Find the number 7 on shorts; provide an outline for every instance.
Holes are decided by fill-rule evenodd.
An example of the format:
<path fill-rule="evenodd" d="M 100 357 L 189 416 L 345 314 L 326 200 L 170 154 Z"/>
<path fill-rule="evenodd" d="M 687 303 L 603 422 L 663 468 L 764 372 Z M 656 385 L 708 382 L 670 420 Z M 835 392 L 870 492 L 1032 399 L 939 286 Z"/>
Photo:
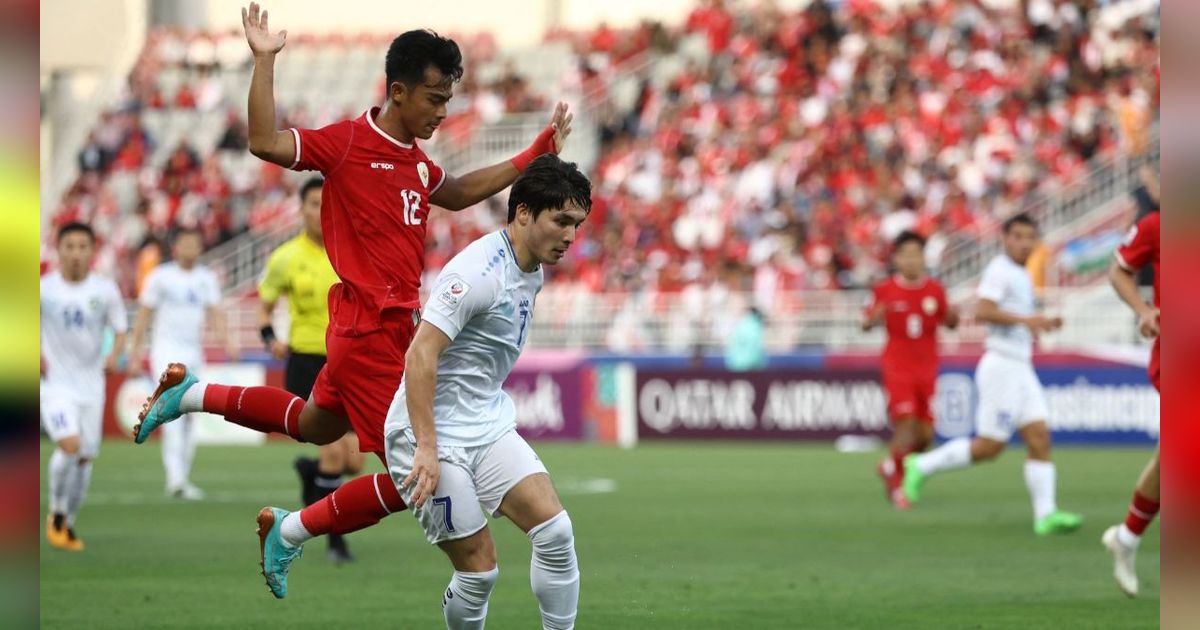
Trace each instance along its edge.
<path fill-rule="evenodd" d="M 455 529 L 452 523 L 452 502 L 450 496 L 446 496 L 442 497 L 435 497 L 431 500 L 433 505 L 443 507 L 444 524 L 447 531 L 453 533 Z"/>

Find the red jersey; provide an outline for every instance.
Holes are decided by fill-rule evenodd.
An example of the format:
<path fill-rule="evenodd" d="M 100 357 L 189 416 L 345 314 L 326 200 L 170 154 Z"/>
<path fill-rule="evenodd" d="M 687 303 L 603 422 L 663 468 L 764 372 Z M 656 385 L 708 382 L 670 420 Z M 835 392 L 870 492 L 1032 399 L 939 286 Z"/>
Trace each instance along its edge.
<path fill-rule="evenodd" d="M 1134 272 L 1149 264 L 1153 267 L 1153 302 L 1156 307 L 1160 307 L 1160 213 L 1156 211 L 1148 214 L 1131 227 L 1124 241 L 1115 253 L 1118 264 L 1127 271 Z"/>
<path fill-rule="evenodd" d="M 330 327 L 335 334 L 357 336 L 380 328 L 381 313 L 390 308 L 420 309 L 419 290 L 424 264 L 426 223 L 430 210 L 430 198 L 444 182 L 447 175 L 414 143 L 403 143 L 383 132 L 374 121 L 378 106 L 354 120 L 341 121 L 319 129 L 291 129 L 295 140 L 295 162 L 289 167 L 295 170 L 318 170 L 324 175 L 321 221 L 326 251 L 341 282 L 331 287 L 329 299 Z"/>
<path fill-rule="evenodd" d="M 907 286 L 902 278 L 894 276 L 880 282 L 873 288 L 871 300 L 867 307 L 868 312 L 878 304 L 885 305 L 885 325 L 887 336 L 882 365 L 884 372 L 917 380 L 935 381 L 937 372 L 937 328 L 945 319 L 948 309 L 944 287 L 935 279 L 927 278 L 915 286 Z"/>

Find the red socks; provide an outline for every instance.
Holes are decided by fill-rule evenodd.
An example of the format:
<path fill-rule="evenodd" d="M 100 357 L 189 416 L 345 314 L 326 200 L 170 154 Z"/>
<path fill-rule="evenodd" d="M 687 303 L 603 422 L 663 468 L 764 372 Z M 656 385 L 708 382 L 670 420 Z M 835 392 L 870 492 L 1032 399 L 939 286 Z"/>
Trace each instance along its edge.
<path fill-rule="evenodd" d="M 1144 531 L 1157 514 L 1160 506 L 1159 502 L 1148 499 L 1143 496 L 1139 493 L 1135 492 L 1126 518 L 1124 522 L 1127 529 L 1138 536 L 1142 535 Z"/>
<path fill-rule="evenodd" d="M 314 536 L 329 534 L 346 534 L 372 526 L 393 512 L 403 511 L 407 507 L 388 474 L 374 474 L 356 478 L 343 484 L 335 491 L 319 501 L 303 509 L 300 513 L 301 521 L 307 531 Z"/>
<path fill-rule="evenodd" d="M 226 420 L 263 433 L 282 433 L 298 441 L 303 441 L 300 435 L 299 416 L 304 406 L 304 400 L 282 389 L 264 386 L 248 387 L 208 384 L 204 391 L 203 410 L 207 412 L 222 415 Z"/>

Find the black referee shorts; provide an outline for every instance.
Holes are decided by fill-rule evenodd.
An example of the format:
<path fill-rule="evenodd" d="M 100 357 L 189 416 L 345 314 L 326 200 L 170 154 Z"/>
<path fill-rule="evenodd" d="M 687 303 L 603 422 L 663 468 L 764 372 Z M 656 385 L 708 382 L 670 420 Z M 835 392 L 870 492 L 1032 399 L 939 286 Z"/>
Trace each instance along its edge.
<path fill-rule="evenodd" d="M 326 355 L 298 353 L 292 352 L 286 361 L 285 374 L 285 386 L 286 390 L 306 400 L 308 399 L 318 374 L 326 362 Z"/>

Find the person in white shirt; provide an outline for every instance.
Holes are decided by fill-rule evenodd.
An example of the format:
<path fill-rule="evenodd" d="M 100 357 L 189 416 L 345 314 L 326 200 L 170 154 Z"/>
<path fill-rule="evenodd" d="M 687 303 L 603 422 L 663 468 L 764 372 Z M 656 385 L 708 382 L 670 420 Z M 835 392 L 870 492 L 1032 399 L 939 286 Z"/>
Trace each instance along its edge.
<path fill-rule="evenodd" d="M 90 272 L 95 246 L 95 235 L 89 225 L 71 222 L 61 228 L 57 237 L 57 250 L 60 269 L 43 277 L 40 283 L 40 336 L 41 358 L 40 412 L 46 432 L 56 445 L 48 464 L 49 504 L 46 535 L 49 545 L 61 549 L 81 552 L 85 546 L 74 530 L 76 518 L 90 485 L 92 464 L 99 452 L 105 396 L 104 372 L 116 369 L 119 353 L 115 350 L 105 359 L 101 351 L 106 330 L 111 328 L 115 334 L 114 348 L 122 348 L 127 327 L 127 313 L 118 288 L 112 280 Z"/>
<path fill-rule="evenodd" d="M 501 388 L 528 339 L 535 301 L 543 282 L 542 265 L 557 264 L 563 257 L 591 209 L 590 183 L 575 165 L 549 154 L 536 158 L 513 185 L 509 199 L 509 221 L 505 229 L 480 238 L 454 257 L 439 274 L 406 357 L 405 374 L 387 416 L 385 442 L 389 472 L 430 542 L 443 548 L 455 570 L 442 602 L 448 628 L 483 628 L 490 595 L 498 574 L 495 546 L 481 507 L 493 517 L 505 515 L 532 540 L 530 583 L 540 606 L 543 628 L 573 628 L 577 609 L 579 578 L 572 524 L 539 457 L 517 432 L 514 402 Z"/>
<path fill-rule="evenodd" d="M 1035 221 L 1025 213 L 1007 219 L 1003 225 L 1003 252 L 991 261 L 985 269 L 977 293 L 976 319 L 987 324 L 985 352 L 977 367 L 975 378 L 979 399 L 976 415 L 976 438 L 957 438 L 929 452 L 910 455 L 905 459 L 904 492 L 911 504 L 919 499 L 921 487 L 928 476 L 945 471 L 961 469 L 978 462 L 994 459 L 1004 450 L 1013 433 L 1019 434 L 1027 449 L 1024 476 L 1032 501 L 1034 515 L 1033 528 L 1037 535 L 1073 532 L 1083 524 L 1081 515 L 1059 510 L 1056 501 L 1056 470 L 1051 458 L 1051 436 L 1046 423 L 1048 409 L 1042 386 L 1032 366 L 1033 344 L 1039 334 L 1056 330 L 1062 326 L 1062 318 L 1038 314 L 1032 279 L 1024 266 L 1038 242 L 1038 230 Z"/>
<path fill-rule="evenodd" d="M 211 322 L 217 335 L 224 340 L 230 361 L 238 360 L 239 351 L 227 329 L 224 314 L 220 308 L 221 298 L 220 287 L 215 273 L 197 262 L 203 250 L 202 236 L 198 230 L 186 228 L 176 232 L 172 248 L 172 260 L 157 267 L 147 277 L 139 299 L 139 308 L 133 331 L 130 370 L 141 373 L 143 366 L 142 344 L 147 328 L 153 319 L 150 359 L 151 368 L 156 372 L 163 372 L 170 362 L 183 362 L 190 366 L 201 366 L 203 357 L 202 334 L 206 320 Z M 162 458 L 166 476 L 166 491 L 169 496 L 190 500 L 203 499 L 203 492 L 190 482 L 190 473 L 195 453 L 195 437 L 190 416 L 186 416 L 162 428 Z"/>

